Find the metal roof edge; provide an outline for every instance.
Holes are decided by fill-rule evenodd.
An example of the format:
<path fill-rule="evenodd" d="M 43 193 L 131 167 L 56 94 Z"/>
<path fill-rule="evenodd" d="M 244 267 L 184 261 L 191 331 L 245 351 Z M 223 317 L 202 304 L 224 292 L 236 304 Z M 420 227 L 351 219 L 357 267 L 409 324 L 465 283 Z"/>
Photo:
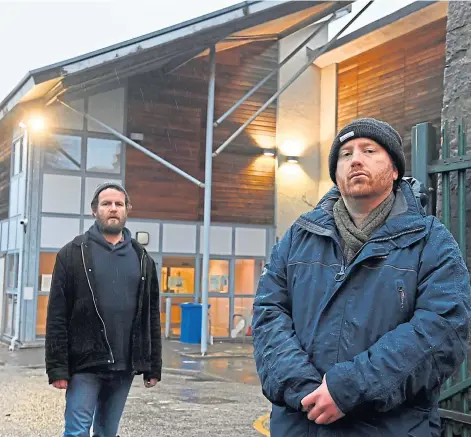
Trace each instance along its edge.
<path fill-rule="evenodd" d="M 71 58 L 52 64 L 47 65 L 36 69 L 30 70 L 16 86 L 9 92 L 5 98 L 0 101 L 0 119 L 2 118 L 1 115 L 8 103 L 32 78 L 35 83 L 34 77 L 45 72 L 93 57 L 121 48 L 134 44 L 177 30 L 200 23 L 207 20 L 212 19 L 231 12 L 262 2 L 264 0 L 254 0 L 250 1 L 244 1 L 228 7 L 188 20 L 182 22 L 159 30 L 106 47 Z"/>
<path fill-rule="evenodd" d="M 439 0 L 428 0 L 426 1 L 418 0 L 394 12 L 368 24 L 349 34 L 337 40 L 322 56 L 340 47 L 366 35 L 391 24 L 414 13 L 418 12 L 434 4 L 442 2 Z M 313 51 L 313 49 L 307 47 L 308 52 Z"/>

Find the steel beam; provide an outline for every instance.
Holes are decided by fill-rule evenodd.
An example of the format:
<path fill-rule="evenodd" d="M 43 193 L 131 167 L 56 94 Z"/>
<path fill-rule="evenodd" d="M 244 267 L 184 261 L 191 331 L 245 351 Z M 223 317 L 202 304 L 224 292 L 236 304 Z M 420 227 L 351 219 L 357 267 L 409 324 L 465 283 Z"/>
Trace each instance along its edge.
<path fill-rule="evenodd" d="M 105 129 L 109 132 L 128 144 L 139 150 L 151 158 L 160 163 L 199 186 L 199 187 L 204 188 L 205 184 L 185 172 L 147 149 L 109 126 L 90 115 L 82 112 L 76 109 L 62 101 L 63 100 L 58 99 L 57 101 L 75 113 L 84 117 L 88 120 L 90 120 L 96 123 Z"/>
<path fill-rule="evenodd" d="M 293 83 L 310 67 L 315 59 L 320 56 L 330 48 L 344 31 L 355 21 L 359 18 L 366 9 L 372 4 L 374 0 L 370 0 L 330 41 L 319 49 L 315 50 L 309 55 L 308 60 L 294 75 L 289 81 L 285 84 L 270 98 L 234 133 L 213 153 L 213 157 L 216 157 L 236 138 L 274 101 Z"/>
<path fill-rule="evenodd" d="M 323 30 L 336 16 L 335 11 L 330 18 L 326 21 L 318 25 L 314 31 L 304 40 L 278 65 L 263 79 L 248 92 L 214 123 L 215 128 L 218 126 L 229 116 L 245 101 L 257 91 L 271 78 L 304 47 L 309 42 Z M 334 5 L 330 8 L 337 9 L 337 5 Z"/>

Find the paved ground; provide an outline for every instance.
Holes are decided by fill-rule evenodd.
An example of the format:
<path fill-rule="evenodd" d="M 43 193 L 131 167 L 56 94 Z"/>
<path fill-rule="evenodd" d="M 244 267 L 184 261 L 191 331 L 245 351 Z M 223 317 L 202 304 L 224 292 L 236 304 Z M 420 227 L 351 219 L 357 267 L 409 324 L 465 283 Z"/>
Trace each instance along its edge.
<path fill-rule="evenodd" d="M 269 410 L 269 404 L 262 396 L 256 377 L 251 351 L 251 345 L 219 344 L 210 347 L 208 356 L 203 359 L 199 356 L 197 347 L 166 341 L 164 345 L 164 363 L 165 369 L 162 382 L 154 389 L 144 389 L 141 377 L 136 377 L 121 424 L 121 437 L 168 436 L 210 436 L 222 434 L 226 437 L 247 436 L 261 436 L 254 427 L 254 422 L 263 433 L 263 421 L 256 421 Z M 65 393 L 48 386 L 43 366 L 44 349 L 32 349 L 9 352 L 0 345 L 0 386 L 0 437 L 46 437 L 61 436 Z"/>

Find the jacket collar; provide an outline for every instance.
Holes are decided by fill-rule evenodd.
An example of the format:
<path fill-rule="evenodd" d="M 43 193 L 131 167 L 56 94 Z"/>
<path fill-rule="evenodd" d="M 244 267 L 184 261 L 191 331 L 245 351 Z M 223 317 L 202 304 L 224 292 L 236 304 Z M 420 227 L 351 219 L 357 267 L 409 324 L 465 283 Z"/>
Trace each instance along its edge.
<path fill-rule="evenodd" d="M 396 192 L 396 199 L 392 210 L 386 222 L 371 237 L 371 239 L 384 239 L 388 240 L 394 238 L 397 245 L 407 245 L 411 244 L 411 238 L 409 234 L 416 233 L 422 234 L 425 229 L 426 224 L 425 219 L 426 214 L 418 199 L 420 199 L 419 184 L 408 180 L 401 181 Z M 336 235 L 337 231 L 333 215 L 333 206 L 340 196 L 338 188 L 334 186 L 319 202 L 314 209 L 302 215 L 296 222 L 300 226 L 312 232 L 324 235 Z M 403 236 L 407 236 L 406 241 L 402 241 L 399 237 Z M 421 239 L 421 234 L 416 236 Z"/>
<path fill-rule="evenodd" d="M 77 236 L 72 240 L 72 244 L 76 246 L 80 246 L 83 244 L 82 243 L 86 246 L 90 240 L 88 232 L 84 232 L 86 233 Z M 147 253 L 146 249 L 139 243 L 135 239 L 131 237 L 131 243 L 133 247 L 139 256 L 139 259 L 142 255 L 147 254 Z"/>

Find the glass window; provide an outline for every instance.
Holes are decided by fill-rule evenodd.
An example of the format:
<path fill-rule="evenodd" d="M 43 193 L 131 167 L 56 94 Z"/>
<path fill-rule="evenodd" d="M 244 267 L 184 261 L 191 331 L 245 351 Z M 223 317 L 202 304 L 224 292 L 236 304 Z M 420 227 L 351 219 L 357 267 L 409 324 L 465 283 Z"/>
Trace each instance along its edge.
<path fill-rule="evenodd" d="M 118 174 L 121 170 L 121 142 L 117 140 L 97 138 L 88 138 L 87 143 L 87 171 L 111 173 Z"/>
<path fill-rule="evenodd" d="M 16 295 L 7 294 L 6 298 L 5 307 L 4 320 L 3 333 L 8 336 L 14 336 L 14 330 L 16 311 L 16 307 L 17 299 Z"/>
<path fill-rule="evenodd" d="M 16 175 L 20 173 L 23 169 L 23 149 L 24 151 L 23 144 L 23 138 L 21 138 L 15 142 L 12 147 L 12 160 L 13 175 Z"/>
<path fill-rule="evenodd" d="M 236 325 L 239 321 L 242 317 L 244 321 L 244 335 L 251 335 L 251 327 L 253 312 L 253 306 L 254 298 L 234 298 L 234 321 Z"/>
<path fill-rule="evenodd" d="M 7 288 L 12 289 L 16 289 L 18 285 L 18 260 L 19 254 L 11 254 L 7 256 L 7 261 L 6 259 L 7 267 L 7 275 L 6 282 Z"/>
<path fill-rule="evenodd" d="M 163 257 L 162 261 L 161 276 L 161 284 L 162 292 L 166 293 L 181 294 L 194 294 L 195 288 L 195 258 L 185 257 Z"/>
<path fill-rule="evenodd" d="M 229 260 L 210 260 L 209 265 L 209 293 L 228 293 L 229 289 Z"/>
<path fill-rule="evenodd" d="M 208 302 L 210 306 L 209 311 L 209 321 L 210 325 L 211 333 L 214 337 L 229 337 L 229 298 L 225 297 L 213 297 L 208 299 Z"/>
<path fill-rule="evenodd" d="M 170 323 L 170 330 L 172 335 L 180 335 L 181 313 L 181 304 L 194 301 L 195 283 L 195 267 L 196 261 L 194 257 L 164 257 L 162 258 L 161 279 L 161 292 L 171 294 Z M 163 330 L 166 324 L 166 299 L 168 295 L 161 298 L 161 324 Z"/>
<path fill-rule="evenodd" d="M 246 259 L 236 259 L 235 266 L 235 294 L 244 295 L 254 295 L 256 291 L 261 273 L 264 266 L 264 260 Z"/>
<path fill-rule="evenodd" d="M 60 135 L 51 135 L 49 145 L 45 147 L 44 156 L 44 163 L 45 167 L 50 169 L 73 170 L 79 170 L 81 167 L 81 159 L 82 151 L 81 144 L 82 140 L 80 136 Z"/>

